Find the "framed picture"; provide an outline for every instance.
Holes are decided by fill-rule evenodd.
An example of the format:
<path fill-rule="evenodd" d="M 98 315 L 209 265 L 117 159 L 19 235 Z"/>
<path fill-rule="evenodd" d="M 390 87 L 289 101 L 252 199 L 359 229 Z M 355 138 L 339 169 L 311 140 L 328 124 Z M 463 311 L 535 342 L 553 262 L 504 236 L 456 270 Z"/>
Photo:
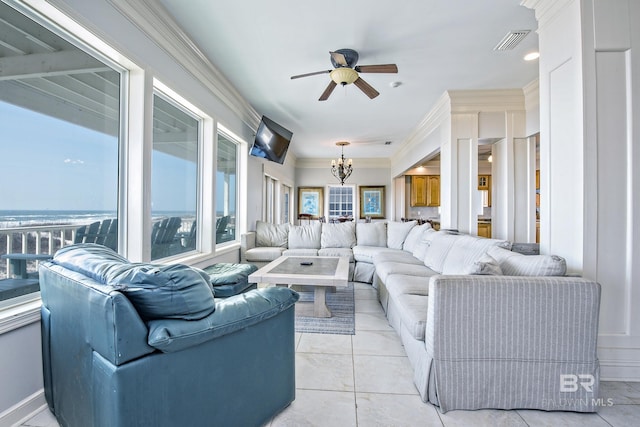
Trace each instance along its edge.
<path fill-rule="evenodd" d="M 311 215 L 314 219 L 323 216 L 323 207 L 324 203 L 323 198 L 323 187 L 299 187 L 298 192 L 298 199 L 299 205 L 298 210 L 298 214 Z"/>
<path fill-rule="evenodd" d="M 378 219 L 385 219 L 385 186 L 359 186 L 360 196 L 360 218 L 363 219 L 367 218 Z"/>

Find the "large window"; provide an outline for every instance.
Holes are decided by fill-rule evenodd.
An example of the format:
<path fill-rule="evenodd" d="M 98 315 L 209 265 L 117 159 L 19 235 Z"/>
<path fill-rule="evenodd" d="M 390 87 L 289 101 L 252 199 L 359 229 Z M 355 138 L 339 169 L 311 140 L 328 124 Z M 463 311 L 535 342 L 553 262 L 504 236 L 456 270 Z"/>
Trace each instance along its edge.
<path fill-rule="evenodd" d="M 328 207 L 327 212 L 329 221 L 337 220 L 340 218 L 354 218 L 355 186 L 345 185 L 343 186 L 328 186 L 328 193 L 329 197 L 327 199 Z"/>
<path fill-rule="evenodd" d="M 217 160 L 216 187 L 216 242 L 217 244 L 236 240 L 237 198 L 238 187 L 237 182 L 238 145 L 228 137 L 219 132 L 218 137 Z"/>
<path fill-rule="evenodd" d="M 199 119 L 160 94 L 154 94 L 153 117 L 152 192 L 151 190 L 152 208 L 151 260 L 153 260 L 174 255 L 196 249 L 197 224 L 198 163 Z"/>
<path fill-rule="evenodd" d="M 0 264 L 0 279 L 15 276 L 26 279 L 37 277 L 37 262 L 46 254 L 52 254 L 62 246 L 77 242 L 99 243 L 118 250 L 118 175 L 121 74 L 114 66 L 83 51 L 67 40 L 8 6 L 0 1 L 0 56 L 2 60 L 0 84 L 0 151 L 3 181 L 0 187 L 0 254 L 23 253 L 34 255 L 15 271 L 9 271 L 11 266 L 18 266 L 19 262 L 4 258 Z M 14 289 L 5 295 L 18 296 L 23 290 Z M 33 291 L 32 287 L 22 289 L 26 292 Z"/>

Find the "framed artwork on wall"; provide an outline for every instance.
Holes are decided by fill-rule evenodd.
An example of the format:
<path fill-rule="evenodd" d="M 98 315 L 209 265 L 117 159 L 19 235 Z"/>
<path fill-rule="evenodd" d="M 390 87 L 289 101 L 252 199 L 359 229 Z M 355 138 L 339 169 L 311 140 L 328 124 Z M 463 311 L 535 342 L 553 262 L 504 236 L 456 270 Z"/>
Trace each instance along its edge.
<path fill-rule="evenodd" d="M 323 197 L 323 193 L 324 189 L 321 187 L 299 187 L 298 192 L 298 200 L 299 204 L 298 211 L 299 214 L 310 215 L 314 218 L 317 218 L 323 216 L 323 208 L 324 204 Z"/>
<path fill-rule="evenodd" d="M 360 202 L 360 219 L 370 218 L 373 219 L 385 219 L 385 186 L 359 186 Z"/>

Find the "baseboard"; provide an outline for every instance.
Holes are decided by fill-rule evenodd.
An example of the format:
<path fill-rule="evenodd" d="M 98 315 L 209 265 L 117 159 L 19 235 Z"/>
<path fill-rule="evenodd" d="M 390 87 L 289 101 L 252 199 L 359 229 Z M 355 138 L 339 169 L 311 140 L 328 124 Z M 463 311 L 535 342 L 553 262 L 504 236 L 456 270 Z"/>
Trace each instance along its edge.
<path fill-rule="evenodd" d="M 627 381 L 640 382 L 640 361 L 633 360 L 624 360 L 624 361 L 600 359 L 600 376 L 602 381 Z"/>
<path fill-rule="evenodd" d="M 0 425 L 5 426 L 17 426 L 29 419 L 42 410 L 47 405 L 44 394 L 44 389 L 41 390 L 33 394 L 9 408 L 0 414 Z"/>

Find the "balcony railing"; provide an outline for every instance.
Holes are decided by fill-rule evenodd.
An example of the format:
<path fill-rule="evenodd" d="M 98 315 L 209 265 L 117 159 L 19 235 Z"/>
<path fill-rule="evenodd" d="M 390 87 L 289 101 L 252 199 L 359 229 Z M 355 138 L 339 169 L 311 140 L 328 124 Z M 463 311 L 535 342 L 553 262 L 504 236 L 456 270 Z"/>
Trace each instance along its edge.
<path fill-rule="evenodd" d="M 74 241 L 78 224 L 72 225 L 52 225 L 25 227 L 7 228 L 0 229 L 0 255 L 8 253 L 41 254 L 53 254 L 60 248 L 70 244 Z M 9 260 L 4 260 L 0 265 L 0 279 L 8 278 L 9 266 Z M 31 272 L 37 271 L 38 261 L 29 261 L 27 265 L 27 270 Z"/>

